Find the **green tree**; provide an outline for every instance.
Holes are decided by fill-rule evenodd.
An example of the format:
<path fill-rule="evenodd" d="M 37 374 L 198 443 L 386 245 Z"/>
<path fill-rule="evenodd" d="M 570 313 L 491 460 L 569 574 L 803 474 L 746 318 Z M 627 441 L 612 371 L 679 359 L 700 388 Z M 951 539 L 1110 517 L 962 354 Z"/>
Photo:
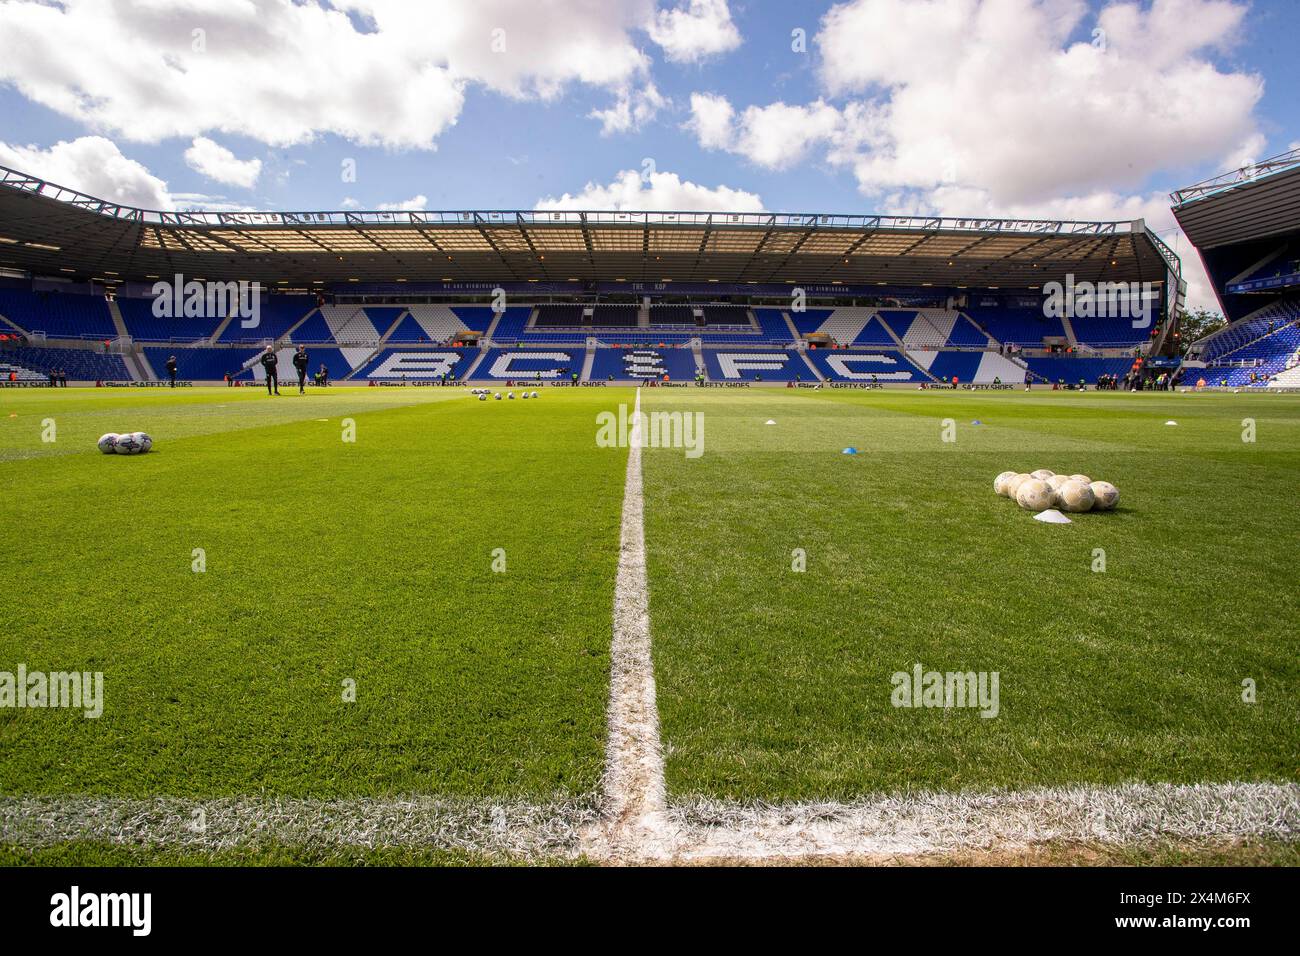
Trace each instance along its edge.
<path fill-rule="evenodd" d="M 1226 327 L 1229 323 L 1220 312 L 1202 308 L 1190 310 L 1184 313 L 1179 324 L 1179 355 L 1185 355 L 1192 344 L 1210 334 Z"/>

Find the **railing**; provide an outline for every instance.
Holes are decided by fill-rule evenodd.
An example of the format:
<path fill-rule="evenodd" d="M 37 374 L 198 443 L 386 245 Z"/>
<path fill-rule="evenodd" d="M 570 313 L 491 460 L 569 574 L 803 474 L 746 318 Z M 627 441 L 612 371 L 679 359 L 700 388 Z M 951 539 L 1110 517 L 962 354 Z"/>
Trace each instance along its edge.
<path fill-rule="evenodd" d="M 1170 197 L 1176 207 L 1220 193 L 1245 183 L 1255 182 L 1263 178 L 1300 167 L 1300 147 L 1258 163 L 1250 163 L 1240 168 L 1211 178 L 1200 183 L 1172 193 Z"/>

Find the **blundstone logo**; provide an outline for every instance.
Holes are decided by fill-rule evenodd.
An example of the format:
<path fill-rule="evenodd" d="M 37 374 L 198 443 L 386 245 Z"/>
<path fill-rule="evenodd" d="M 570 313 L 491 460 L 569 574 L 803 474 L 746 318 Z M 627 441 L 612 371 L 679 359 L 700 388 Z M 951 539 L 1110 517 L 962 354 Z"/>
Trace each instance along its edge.
<path fill-rule="evenodd" d="M 56 893 L 51 898 L 50 925 L 59 928 L 96 927 L 129 927 L 136 937 L 147 936 L 151 933 L 151 893 L 82 893 L 77 885 L 73 885 L 68 893 Z"/>

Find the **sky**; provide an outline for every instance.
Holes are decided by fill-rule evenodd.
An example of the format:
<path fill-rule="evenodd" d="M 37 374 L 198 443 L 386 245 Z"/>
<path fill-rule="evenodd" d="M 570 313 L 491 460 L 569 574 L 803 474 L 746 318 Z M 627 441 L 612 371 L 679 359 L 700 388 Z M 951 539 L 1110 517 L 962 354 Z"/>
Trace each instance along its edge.
<path fill-rule="evenodd" d="M 1169 191 L 1300 145 L 1300 0 L 683 0 L 0 0 L 0 164 L 107 199 L 153 209 L 609 209 L 911 214 L 1145 221 L 1184 258 L 1190 305 L 1214 305 L 1202 268 L 1169 212 Z"/>

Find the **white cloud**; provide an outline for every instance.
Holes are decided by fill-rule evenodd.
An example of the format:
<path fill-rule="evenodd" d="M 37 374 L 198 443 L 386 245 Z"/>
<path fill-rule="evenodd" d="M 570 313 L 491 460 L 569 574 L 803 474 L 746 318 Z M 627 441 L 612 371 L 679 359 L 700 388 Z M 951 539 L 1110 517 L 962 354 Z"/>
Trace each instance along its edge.
<path fill-rule="evenodd" d="M 616 92 L 646 83 L 651 59 L 637 47 L 634 36 L 653 17 L 653 0 L 475 0 L 468 2 L 411 3 L 407 0 L 336 0 L 301 4 L 290 0 L 177 0 L 173 3 L 70 0 L 54 5 L 35 0 L 0 3 L 0 82 L 10 82 L 27 98 L 95 128 L 141 143 L 220 132 L 238 133 L 278 147 L 301 143 L 331 133 L 359 144 L 427 148 L 457 120 L 472 84 L 515 98 L 555 98 L 574 82 Z"/>
<path fill-rule="evenodd" d="M 216 181 L 249 189 L 255 185 L 262 169 L 261 159 L 240 160 L 229 150 L 207 137 L 199 137 L 194 139 L 190 148 L 186 150 L 184 157 L 188 166 L 208 178 Z"/>
<path fill-rule="evenodd" d="M 45 180 L 104 200 L 147 209 L 169 211 L 178 208 L 177 198 L 170 193 L 166 182 L 153 174 L 143 165 L 124 156 L 113 142 L 103 137 L 88 136 L 69 141 L 61 141 L 46 149 L 32 145 L 25 146 L 0 143 L 0 164 L 31 173 Z"/>
<path fill-rule="evenodd" d="M 626 89 L 620 90 L 615 104 L 607 110 L 594 110 L 589 114 L 590 118 L 600 119 L 602 125 L 601 135 L 605 136 L 637 130 L 654 118 L 660 110 L 669 105 L 670 101 L 661 95 L 652 82 L 647 82 L 643 88 L 632 90 Z"/>
<path fill-rule="evenodd" d="M 352 197 L 345 197 L 339 204 L 339 208 L 343 210 L 355 210 L 361 208 L 361 203 L 356 199 Z"/>
<path fill-rule="evenodd" d="M 423 194 L 419 194 L 409 199 L 397 202 L 379 204 L 379 210 L 388 211 L 423 211 L 427 209 L 428 205 L 428 197 Z"/>
<path fill-rule="evenodd" d="M 539 210 L 648 211 L 700 211 L 763 212 L 762 200 L 758 195 L 724 186 L 712 188 L 681 180 L 676 173 L 656 172 L 643 177 L 637 170 L 621 170 L 612 182 L 603 185 L 589 182 L 582 191 L 574 195 L 567 193 L 558 198 L 549 197 L 538 200 L 535 207 Z"/>
<path fill-rule="evenodd" d="M 1257 134 L 1253 111 L 1264 89 L 1258 76 L 1220 71 L 1207 57 L 1235 38 L 1247 7 L 1231 0 L 1153 0 L 1149 9 L 1132 3 L 1109 3 L 1092 22 L 1085 0 L 931 0 L 921 5 L 894 0 L 852 0 L 829 10 L 816 37 L 822 53 L 821 79 L 830 94 L 864 96 L 844 109 L 845 126 L 831 158 L 850 167 L 866 193 L 896 188 L 927 188 L 954 182 L 987 189 L 998 203 L 1045 201 L 1062 194 L 1140 188 L 1154 171 L 1185 168 L 1251 149 Z M 1071 42 L 1081 31 L 1089 41 Z"/>
<path fill-rule="evenodd" d="M 741 35 L 732 20 L 727 0 L 688 0 L 687 6 L 658 11 L 645 28 L 652 40 L 662 48 L 670 61 L 695 62 L 708 56 L 727 52 L 741 45 Z"/>
<path fill-rule="evenodd" d="M 801 161 L 813 144 L 832 141 L 844 126 L 844 119 L 840 111 L 821 100 L 805 106 L 777 102 L 764 107 L 750 106 L 737 117 L 734 108 L 724 96 L 696 93 L 691 96 L 692 117 L 684 126 L 693 131 L 702 148 L 725 150 L 737 154 L 760 166 L 771 169 L 785 169 Z"/>

